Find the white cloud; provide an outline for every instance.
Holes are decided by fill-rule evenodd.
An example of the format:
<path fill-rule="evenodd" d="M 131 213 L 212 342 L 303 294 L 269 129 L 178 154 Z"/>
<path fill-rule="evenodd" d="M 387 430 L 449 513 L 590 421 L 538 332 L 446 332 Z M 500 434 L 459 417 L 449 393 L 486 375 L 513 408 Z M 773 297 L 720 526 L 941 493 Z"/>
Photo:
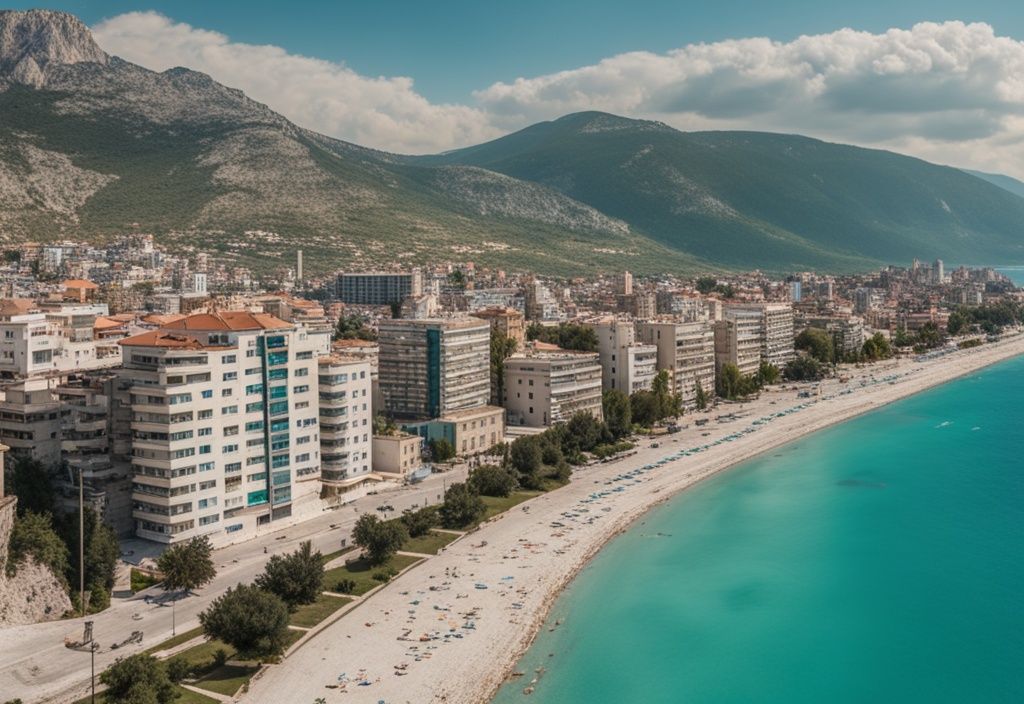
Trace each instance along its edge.
<path fill-rule="evenodd" d="M 878 35 L 849 29 L 782 42 L 756 38 L 691 45 L 662 54 L 638 52 L 614 56 L 593 65 L 510 83 L 497 83 L 474 94 L 479 105 L 502 120 L 528 122 L 578 110 L 599 110 L 658 119 L 684 129 L 717 128 L 797 132 L 834 140 L 903 150 L 926 158 L 1024 176 L 1024 149 L 1006 149 L 1024 140 L 1024 42 L 997 36 L 989 24 L 919 23 L 908 30 L 892 29 Z"/>
<path fill-rule="evenodd" d="M 476 143 L 528 124 L 580 110 L 603 110 L 623 115 L 659 119 L 682 129 L 749 129 L 801 133 L 832 140 L 894 149 L 935 161 L 1024 176 L 1024 42 L 998 36 L 988 24 L 926 23 L 876 34 L 845 29 L 783 42 L 754 38 L 690 45 L 664 53 L 634 52 L 609 57 L 594 65 L 494 85 L 475 92 L 469 105 L 434 104 L 416 92 L 410 77 L 363 77 L 344 65 L 288 53 L 279 47 L 235 43 L 222 34 L 178 23 L 153 12 L 121 14 L 94 27 L 96 39 L 109 52 L 158 71 L 180 65 L 202 71 L 268 105 L 303 126 L 363 145 L 401 152 L 432 152 Z"/>
<path fill-rule="evenodd" d="M 340 64 L 293 54 L 275 46 L 238 43 L 219 33 L 176 22 L 155 12 L 134 12 L 116 16 L 92 27 L 97 42 L 109 53 L 159 72 L 179 65 L 206 73 L 221 83 L 244 91 L 247 95 L 270 106 L 301 126 L 366 146 L 402 152 L 431 152 L 483 141 L 501 134 L 481 110 L 468 106 L 432 104 L 414 90 L 412 79 L 404 77 L 365 77 Z"/>

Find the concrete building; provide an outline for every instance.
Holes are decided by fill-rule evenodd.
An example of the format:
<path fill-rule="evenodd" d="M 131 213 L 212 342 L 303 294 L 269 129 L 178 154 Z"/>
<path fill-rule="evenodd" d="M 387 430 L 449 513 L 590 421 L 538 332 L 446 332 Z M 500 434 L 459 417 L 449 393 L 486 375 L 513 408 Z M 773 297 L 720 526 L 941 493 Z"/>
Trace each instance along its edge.
<path fill-rule="evenodd" d="M 756 317 L 758 321 L 758 334 L 760 345 L 760 358 L 754 366 L 755 372 L 761 361 L 765 361 L 781 369 L 795 357 L 794 342 L 795 337 L 792 306 L 787 303 L 763 303 L 730 303 L 724 307 L 723 316 L 724 320 L 736 319 L 736 328 L 740 337 L 735 341 L 741 346 L 737 351 L 748 367 L 753 355 L 742 355 L 742 347 L 750 342 L 749 338 L 751 318 Z"/>
<path fill-rule="evenodd" d="M 723 319 L 714 323 L 714 333 L 716 376 L 724 365 L 731 364 L 736 366 L 743 375 L 757 374 L 762 357 L 762 316 L 758 310 L 729 307 L 723 313 Z"/>
<path fill-rule="evenodd" d="M 709 395 L 713 395 L 715 387 L 715 337 L 713 324 L 709 321 L 679 322 L 670 321 L 646 321 L 638 324 L 639 339 L 656 347 L 657 369 L 669 371 L 673 392 L 681 397 L 684 407 L 691 408 L 696 405 L 696 391 L 698 386 Z"/>
<path fill-rule="evenodd" d="M 127 388 L 131 413 L 132 500 L 136 536 L 170 544 L 207 533 L 215 543 L 241 538 L 275 522 L 320 510 L 319 404 L 316 352 L 324 343 L 303 329 L 269 315 L 244 312 L 195 314 L 164 327 L 122 340 L 124 367 L 117 373 Z"/>
<path fill-rule="evenodd" d="M 441 439 L 448 440 L 459 456 L 468 457 L 484 452 L 505 441 L 505 411 L 502 407 L 488 405 L 476 408 L 452 412 L 440 418 L 411 423 L 402 424 L 402 429 L 420 436 L 426 442 Z"/>
<path fill-rule="evenodd" d="M 651 344 L 644 344 L 637 341 L 634 323 L 630 320 L 609 316 L 588 321 L 587 325 L 593 329 L 598 340 L 598 352 L 602 369 L 602 389 L 617 389 L 629 395 L 637 391 L 649 390 L 657 371 L 657 348 Z"/>
<path fill-rule="evenodd" d="M 416 320 L 386 320 L 379 325 L 379 368 L 381 393 L 386 411 L 398 418 L 422 419 L 439 417 L 455 411 L 480 407 L 487 404 L 490 397 L 490 325 L 477 318 L 466 317 L 451 319 Z"/>
<path fill-rule="evenodd" d="M 488 321 L 492 330 L 516 341 L 516 349 L 520 351 L 524 349 L 526 340 L 526 328 L 524 315 L 515 309 L 504 307 L 493 307 L 474 311 L 471 316 Z"/>
<path fill-rule="evenodd" d="M 339 299 L 348 304 L 381 306 L 401 303 L 408 296 L 419 296 L 423 293 L 422 274 L 418 270 L 410 272 L 365 272 L 343 273 L 338 276 L 336 284 Z"/>
<path fill-rule="evenodd" d="M 373 435 L 372 442 L 373 471 L 389 479 L 403 481 L 422 466 L 422 451 L 423 441 L 419 435 L 402 432 L 397 432 L 390 435 Z"/>
<path fill-rule="evenodd" d="M 372 428 L 373 412 L 371 400 L 372 376 L 368 360 L 332 355 L 318 359 L 320 450 L 322 497 L 348 501 L 364 494 L 376 480 L 372 475 Z"/>
<path fill-rule="evenodd" d="M 568 420 L 577 412 L 587 412 L 602 420 L 602 370 L 598 353 L 560 351 L 540 351 L 514 355 L 505 361 L 504 404 L 510 426 L 544 427 Z"/>

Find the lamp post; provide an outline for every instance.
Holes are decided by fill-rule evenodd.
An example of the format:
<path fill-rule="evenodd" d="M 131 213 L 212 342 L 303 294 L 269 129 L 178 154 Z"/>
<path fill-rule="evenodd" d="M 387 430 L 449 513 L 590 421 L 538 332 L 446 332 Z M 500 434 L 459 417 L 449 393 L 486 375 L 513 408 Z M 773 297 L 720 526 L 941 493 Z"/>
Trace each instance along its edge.
<path fill-rule="evenodd" d="M 79 469 L 79 556 L 80 578 L 80 606 L 81 614 L 84 618 L 86 605 L 85 602 L 85 590 L 84 586 L 85 578 L 84 553 L 84 486 L 83 469 L 80 465 Z"/>
<path fill-rule="evenodd" d="M 172 600 L 172 636 L 176 636 L 176 609 L 177 593 L 176 591 Z"/>

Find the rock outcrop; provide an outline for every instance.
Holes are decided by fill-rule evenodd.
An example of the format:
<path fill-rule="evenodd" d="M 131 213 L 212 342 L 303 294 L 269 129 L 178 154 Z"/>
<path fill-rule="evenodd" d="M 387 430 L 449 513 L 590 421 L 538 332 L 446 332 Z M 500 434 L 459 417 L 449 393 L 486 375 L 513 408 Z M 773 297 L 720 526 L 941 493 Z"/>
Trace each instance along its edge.
<path fill-rule="evenodd" d="M 49 568 L 30 558 L 21 560 L 13 577 L 7 577 L 8 550 L 15 519 L 16 498 L 0 498 L 0 627 L 35 623 L 59 618 L 73 606 L 62 584 Z"/>
<path fill-rule="evenodd" d="M 76 17 L 67 13 L 44 10 L 25 11 L 0 11 L 0 76 L 6 75 L 9 80 L 38 88 L 44 86 L 50 69 L 56 66 L 81 63 L 108 64 L 109 58 L 95 42 L 88 28 Z"/>

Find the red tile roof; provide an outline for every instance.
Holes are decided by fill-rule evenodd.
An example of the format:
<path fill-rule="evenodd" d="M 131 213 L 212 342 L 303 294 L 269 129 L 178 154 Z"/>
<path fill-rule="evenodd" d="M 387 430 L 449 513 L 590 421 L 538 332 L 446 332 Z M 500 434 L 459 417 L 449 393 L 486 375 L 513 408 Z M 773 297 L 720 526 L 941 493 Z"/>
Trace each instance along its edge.
<path fill-rule="evenodd" d="M 205 331 L 242 331 L 266 329 L 291 329 L 292 325 L 280 319 L 268 314 L 258 313 L 252 313 L 245 311 L 222 311 L 211 313 L 197 313 L 166 324 L 162 329 Z"/>

